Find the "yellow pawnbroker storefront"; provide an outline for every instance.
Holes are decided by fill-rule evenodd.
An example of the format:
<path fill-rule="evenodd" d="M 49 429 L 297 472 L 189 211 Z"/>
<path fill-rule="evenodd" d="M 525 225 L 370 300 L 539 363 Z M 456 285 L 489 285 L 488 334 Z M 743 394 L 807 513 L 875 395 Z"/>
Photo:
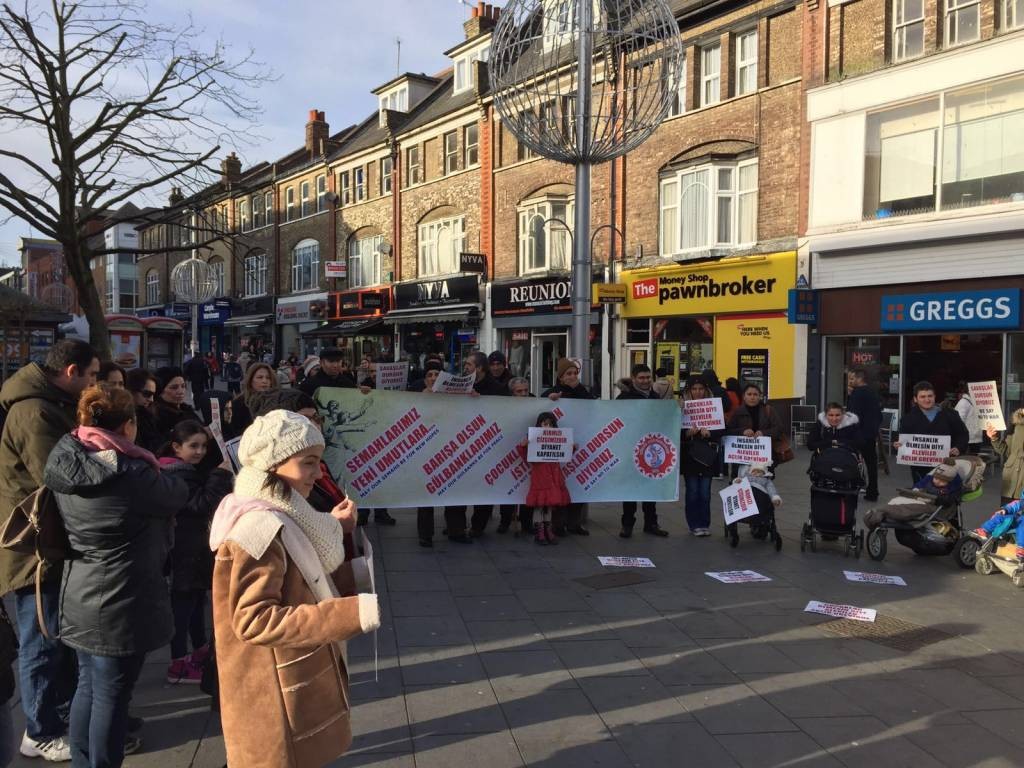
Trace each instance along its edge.
<path fill-rule="evenodd" d="M 626 286 L 626 299 L 619 312 L 626 327 L 624 337 L 631 363 L 641 361 L 645 347 L 644 330 L 647 323 L 646 346 L 655 356 L 646 360 L 653 369 L 664 366 L 681 385 L 685 377 L 712 366 L 722 381 L 730 377 L 760 383 L 774 400 L 797 398 L 803 393 L 804 340 L 801 331 L 787 322 L 788 291 L 796 286 L 796 252 L 785 252 L 733 258 L 687 266 L 673 265 L 669 267 L 624 271 L 618 281 Z"/>

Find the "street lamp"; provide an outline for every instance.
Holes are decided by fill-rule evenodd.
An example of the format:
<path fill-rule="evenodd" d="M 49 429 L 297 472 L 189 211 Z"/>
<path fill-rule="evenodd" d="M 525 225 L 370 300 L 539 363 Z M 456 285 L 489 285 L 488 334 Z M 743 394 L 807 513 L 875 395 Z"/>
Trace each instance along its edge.
<path fill-rule="evenodd" d="M 213 271 L 208 263 L 193 257 L 176 265 L 171 274 L 171 282 L 176 298 L 191 305 L 192 345 L 194 354 L 198 353 L 198 306 L 212 300 L 216 295 L 218 286 L 214 276 Z"/>
<path fill-rule="evenodd" d="M 668 114 L 674 95 L 669 85 L 678 82 L 683 51 L 675 18 L 666 0 L 510 0 L 503 10 L 494 33 L 489 65 L 495 107 L 504 123 L 517 139 L 539 155 L 575 165 L 575 204 L 572 273 L 572 328 L 570 354 L 582 360 L 581 376 L 587 385 L 593 383 L 589 350 L 589 321 L 592 283 L 589 238 L 591 211 L 591 166 L 621 156 L 646 140 Z"/>

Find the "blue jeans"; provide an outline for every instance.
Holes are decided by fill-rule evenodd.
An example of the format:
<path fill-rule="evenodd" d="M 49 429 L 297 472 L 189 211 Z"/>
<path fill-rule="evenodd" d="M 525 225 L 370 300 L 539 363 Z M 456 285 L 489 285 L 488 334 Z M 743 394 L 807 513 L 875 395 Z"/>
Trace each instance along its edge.
<path fill-rule="evenodd" d="M 69 734 L 73 768 L 117 768 L 122 765 L 127 729 L 128 709 L 133 689 L 143 666 L 145 654 L 123 657 L 105 657 L 78 651 L 79 674 L 78 685 L 72 704 Z"/>
<path fill-rule="evenodd" d="M 1020 514 L 1015 520 L 1010 529 L 1015 529 L 1016 543 L 1018 547 L 1024 547 L 1024 514 Z M 980 527 L 991 536 L 996 529 L 998 527 L 1005 523 L 1007 515 L 994 515 Z"/>
<path fill-rule="evenodd" d="M 685 490 L 685 513 L 688 525 L 691 531 L 701 528 L 710 528 L 711 512 L 710 508 L 712 477 L 684 476 Z"/>
<path fill-rule="evenodd" d="M 20 646 L 18 658 L 19 684 L 28 737 L 38 740 L 48 740 L 64 735 L 66 728 L 59 711 L 67 705 L 74 688 L 74 654 L 56 639 L 59 629 L 59 582 L 47 582 L 42 585 L 41 596 L 43 617 L 52 639 L 43 637 L 37 622 L 35 586 L 28 586 L 15 591 L 16 620 Z"/>

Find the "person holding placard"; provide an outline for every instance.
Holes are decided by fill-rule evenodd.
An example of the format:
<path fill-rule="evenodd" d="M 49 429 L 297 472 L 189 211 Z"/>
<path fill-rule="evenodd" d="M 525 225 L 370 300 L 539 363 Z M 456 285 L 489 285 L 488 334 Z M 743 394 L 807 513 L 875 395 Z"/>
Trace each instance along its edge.
<path fill-rule="evenodd" d="M 914 405 L 902 418 L 899 433 L 936 436 L 949 436 L 951 440 L 950 456 L 955 457 L 967 452 L 969 438 L 968 431 L 957 412 L 940 408 L 936 403 L 934 386 L 929 381 L 920 381 L 913 387 Z M 912 480 L 915 484 L 931 471 L 932 465 L 910 466 Z M 901 443 L 898 433 L 892 444 L 898 449 Z"/>
<path fill-rule="evenodd" d="M 758 384 L 748 383 L 743 386 L 743 402 L 734 412 L 727 426 L 727 434 L 740 435 L 747 437 L 771 437 L 773 454 L 777 451 L 783 434 L 783 425 L 778 415 L 768 404 L 763 402 L 763 392 Z M 770 469 L 774 470 L 775 462 Z"/>
<path fill-rule="evenodd" d="M 682 441 L 683 458 L 681 465 L 685 488 L 685 515 L 691 534 L 698 537 L 710 537 L 711 503 L 711 490 L 712 480 L 718 473 L 719 467 L 717 442 L 725 433 L 725 429 L 715 430 L 694 427 L 683 430 Z M 686 394 L 687 400 L 701 400 L 710 397 L 702 376 L 691 376 L 687 383 Z"/>
<path fill-rule="evenodd" d="M 571 500 L 560 464 L 554 461 L 530 461 L 529 465 L 530 473 L 530 481 L 526 504 L 540 514 L 540 519 L 535 526 L 535 540 L 537 544 L 558 544 L 557 539 L 552 529 L 551 520 L 554 510 L 569 506 Z M 557 419 L 552 412 L 543 412 L 537 417 L 536 428 L 558 429 Z"/>
<path fill-rule="evenodd" d="M 596 395 L 585 385 L 579 381 L 579 368 L 575 362 L 567 358 L 562 358 L 557 361 L 555 385 L 543 392 L 541 396 L 557 402 L 560 398 L 589 400 L 596 399 Z M 564 536 L 568 533 L 585 536 L 589 535 L 589 530 L 584 527 L 583 523 L 585 515 L 584 504 L 576 503 L 568 506 L 564 511 L 564 516 L 560 513 L 553 522 L 556 535 Z"/>
<path fill-rule="evenodd" d="M 1003 461 L 1001 492 L 1001 503 L 1006 504 L 1020 497 L 1024 489 L 1024 425 L 1024 407 L 1013 412 L 1009 429 L 1001 435 L 990 422 L 986 427 L 986 433 L 992 442 L 992 447 Z"/>

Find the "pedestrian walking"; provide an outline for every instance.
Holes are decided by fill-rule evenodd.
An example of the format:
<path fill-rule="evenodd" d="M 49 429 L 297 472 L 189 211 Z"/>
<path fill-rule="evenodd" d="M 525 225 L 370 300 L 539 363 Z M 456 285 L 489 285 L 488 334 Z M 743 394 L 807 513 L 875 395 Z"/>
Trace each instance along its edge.
<path fill-rule="evenodd" d="M 951 441 L 950 456 L 955 457 L 967 452 L 969 436 L 966 427 L 955 410 L 941 408 L 936 403 L 934 387 L 928 380 L 916 383 L 913 389 L 914 404 L 901 420 L 899 432 L 894 439 L 893 445 L 898 449 L 901 444 L 900 434 L 917 434 L 935 436 L 949 436 Z M 912 480 L 914 485 L 932 470 L 932 465 L 910 466 Z"/>
<path fill-rule="evenodd" d="M 197 397 L 206 391 L 210 377 L 210 371 L 205 359 L 201 354 L 195 353 L 185 364 L 183 368 L 183 372 L 188 381 L 191 386 L 193 399 L 193 403 Z"/>
<path fill-rule="evenodd" d="M 650 367 L 641 363 L 633 366 L 631 372 L 631 377 L 625 389 L 617 396 L 615 400 L 656 400 L 660 399 L 653 389 L 653 380 Z M 652 501 L 642 501 L 641 506 L 644 519 L 643 532 L 660 537 L 666 537 L 670 534 L 659 526 L 657 512 L 656 503 Z M 620 538 L 630 538 L 636 519 L 637 501 L 627 501 L 622 504 L 621 528 L 619 534 Z"/>
<path fill-rule="evenodd" d="M 847 411 L 858 417 L 859 435 L 859 451 L 864 461 L 867 472 L 867 485 L 865 489 L 865 501 L 874 501 L 878 500 L 878 466 L 879 462 L 877 450 L 878 438 L 882 415 L 882 406 L 877 394 L 867 383 L 867 374 L 864 368 L 853 368 L 847 374 Z"/>
<path fill-rule="evenodd" d="M 233 493 L 222 500 L 211 527 L 210 545 L 216 552 L 213 585 L 213 607 L 221 699 L 221 717 L 228 765 L 249 768 L 318 768 L 342 756 L 352 743 L 345 640 L 380 627 L 377 596 L 358 592 L 369 587 L 369 574 L 364 557 L 345 563 L 343 533 L 355 527 L 355 504 L 349 499 L 325 514 L 316 511 L 306 501 L 320 475 L 324 441 L 320 428 L 298 414 L 278 410 L 256 418 L 241 440 L 239 455 L 242 464 Z"/>
<path fill-rule="evenodd" d="M 241 384 L 244 374 L 243 367 L 238 361 L 235 355 L 231 355 L 227 362 L 224 365 L 223 373 L 229 394 L 235 395 L 240 394 Z"/>
<path fill-rule="evenodd" d="M 1001 434 L 993 428 L 991 424 L 986 426 L 986 433 L 992 442 L 993 449 L 1003 462 L 1001 489 L 1001 503 L 1005 505 L 1021 497 L 1024 492 L 1024 407 L 1012 413 L 1008 430 Z"/>

